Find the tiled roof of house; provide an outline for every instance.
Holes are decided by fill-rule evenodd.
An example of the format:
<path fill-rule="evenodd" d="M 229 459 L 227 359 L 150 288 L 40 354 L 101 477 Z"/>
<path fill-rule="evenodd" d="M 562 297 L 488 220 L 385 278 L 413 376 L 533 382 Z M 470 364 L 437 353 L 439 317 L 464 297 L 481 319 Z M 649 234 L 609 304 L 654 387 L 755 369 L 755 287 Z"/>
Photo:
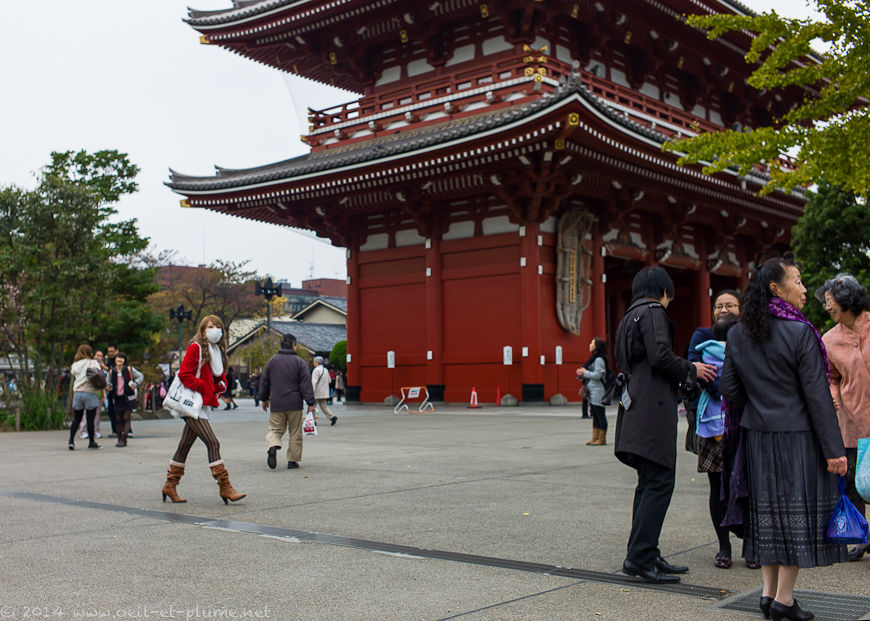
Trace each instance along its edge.
<path fill-rule="evenodd" d="M 338 341 L 347 340 L 347 330 L 345 326 L 340 324 L 330 324 L 282 321 L 272 321 L 272 329 L 282 334 L 292 333 L 296 338 L 298 343 L 316 352 L 330 352 Z"/>

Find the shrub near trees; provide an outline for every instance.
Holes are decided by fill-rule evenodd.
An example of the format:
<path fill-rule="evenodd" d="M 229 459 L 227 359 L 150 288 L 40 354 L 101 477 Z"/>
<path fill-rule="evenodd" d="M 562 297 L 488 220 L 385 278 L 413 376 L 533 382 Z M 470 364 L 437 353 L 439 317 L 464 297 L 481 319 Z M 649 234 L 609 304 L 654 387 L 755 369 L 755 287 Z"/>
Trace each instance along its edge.
<path fill-rule="evenodd" d="M 14 186 L 0 187 L 0 355 L 17 360 L 22 367 L 18 379 L 24 427 L 59 427 L 65 414 L 58 408 L 56 396 L 61 370 L 70 363 L 76 346 L 83 342 L 101 343 L 110 340 L 122 342 L 131 357 L 140 357 L 164 322 L 145 302 L 156 289 L 153 270 L 137 268 L 129 260 L 147 247 L 147 240 L 139 235 L 135 220 L 113 221 L 109 218 L 117 213 L 113 205 L 122 196 L 136 191 L 138 168 L 121 152 L 106 150 L 94 152 L 52 152 L 50 163 L 39 172 L 37 188 L 28 190 Z"/>

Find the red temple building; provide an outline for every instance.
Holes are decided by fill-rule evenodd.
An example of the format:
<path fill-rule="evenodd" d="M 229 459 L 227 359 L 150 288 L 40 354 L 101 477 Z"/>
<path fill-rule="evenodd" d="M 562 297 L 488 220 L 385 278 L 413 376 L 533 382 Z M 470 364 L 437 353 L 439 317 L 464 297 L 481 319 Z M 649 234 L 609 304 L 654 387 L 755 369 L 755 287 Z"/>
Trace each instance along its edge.
<path fill-rule="evenodd" d="M 805 202 L 801 194 L 757 194 L 767 178 L 762 168 L 744 177 L 732 171 L 705 177 L 698 167 L 681 167 L 660 146 L 670 139 L 708 130 L 768 125 L 803 95 L 802 91 L 760 92 L 746 85 L 748 35 L 736 32 L 713 41 L 683 23 L 683 14 L 706 12 L 746 13 L 750 10 L 733 0 L 425 0 L 236 0 L 230 9 L 206 12 L 191 10 L 188 21 L 203 41 L 290 73 L 361 94 L 357 101 L 309 113 L 308 155 L 244 170 L 217 168 L 215 176 L 195 177 L 172 172 L 169 185 L 189 206 L 311 230 L 348 251 L 348 398 L 377 403 L 403 386 L 427 386 L 434 399 L 461 403 L 475 386 L 481 401 L 494 401 L 497 389 L 530 403 L 577 392 L 575 369 L 586 360 L 591 337 L 611 337 L 630 299 L 630 281 L 640 266 L 662 264 L 675 280 L 678 298 L 668 311 L 677 324 L 676 348 L 684 352 L 693 328 L 710 323 L 712 291 L 741 287 L 759 256 L 784 250 Z"/>

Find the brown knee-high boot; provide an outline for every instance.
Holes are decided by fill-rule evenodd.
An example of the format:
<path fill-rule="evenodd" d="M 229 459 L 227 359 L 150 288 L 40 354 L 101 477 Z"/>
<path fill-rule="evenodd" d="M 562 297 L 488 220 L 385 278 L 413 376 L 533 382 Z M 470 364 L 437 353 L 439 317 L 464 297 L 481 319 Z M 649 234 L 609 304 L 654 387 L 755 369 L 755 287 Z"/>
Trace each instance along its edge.
<path fill-rule="evenodd" d="M 173 503 L 183 503 L 188 502 L 177 494 L 176 487 L 184 473 L 184 464 L 180 464 L 171 461 L 168 468 L 167 479 L 162 489 L 163 503 L 169 497 Z"/>
<path fill-rule="evenodd" d="M 219 485 L 219 493 L 226 505 L 230 501 L 235 502 L 247 496 L 235 490 L 229 480 L 228 473 L 223 462 L 210 466 L 213 476 Z"/>
<path fill-rule="evenodd" d="M 596 446 L 606 445 L 606 429 L 598 429 L 598 435 L 596 439 L 594 439 L 591 445 Z"/>

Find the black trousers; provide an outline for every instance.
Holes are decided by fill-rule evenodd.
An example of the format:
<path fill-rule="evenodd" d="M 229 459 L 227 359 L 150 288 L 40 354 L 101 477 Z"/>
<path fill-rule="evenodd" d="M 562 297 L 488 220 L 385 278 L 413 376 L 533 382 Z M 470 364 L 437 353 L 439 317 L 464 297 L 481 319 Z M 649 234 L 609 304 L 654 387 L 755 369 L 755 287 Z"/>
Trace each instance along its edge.
<path fill-rule="evenodd" d="M 627 549 L 626 559 L 643 568 L 651 568 L 656 558 L 660 556 L 659 539 L 664 520 L 671 500 L 675 485 L 675 470 L 639 456 L 635 456 L 635 465 L 638 475 L 638 482 L 635 493 L 632 517 L 632 524 Z"/>
<path fill-rule="evenodd" d="M 601 429 L 605 431 L 608 429 L 605 406 L 601 405 L 590 405 L 593 421 L 593 428 Z"/>

